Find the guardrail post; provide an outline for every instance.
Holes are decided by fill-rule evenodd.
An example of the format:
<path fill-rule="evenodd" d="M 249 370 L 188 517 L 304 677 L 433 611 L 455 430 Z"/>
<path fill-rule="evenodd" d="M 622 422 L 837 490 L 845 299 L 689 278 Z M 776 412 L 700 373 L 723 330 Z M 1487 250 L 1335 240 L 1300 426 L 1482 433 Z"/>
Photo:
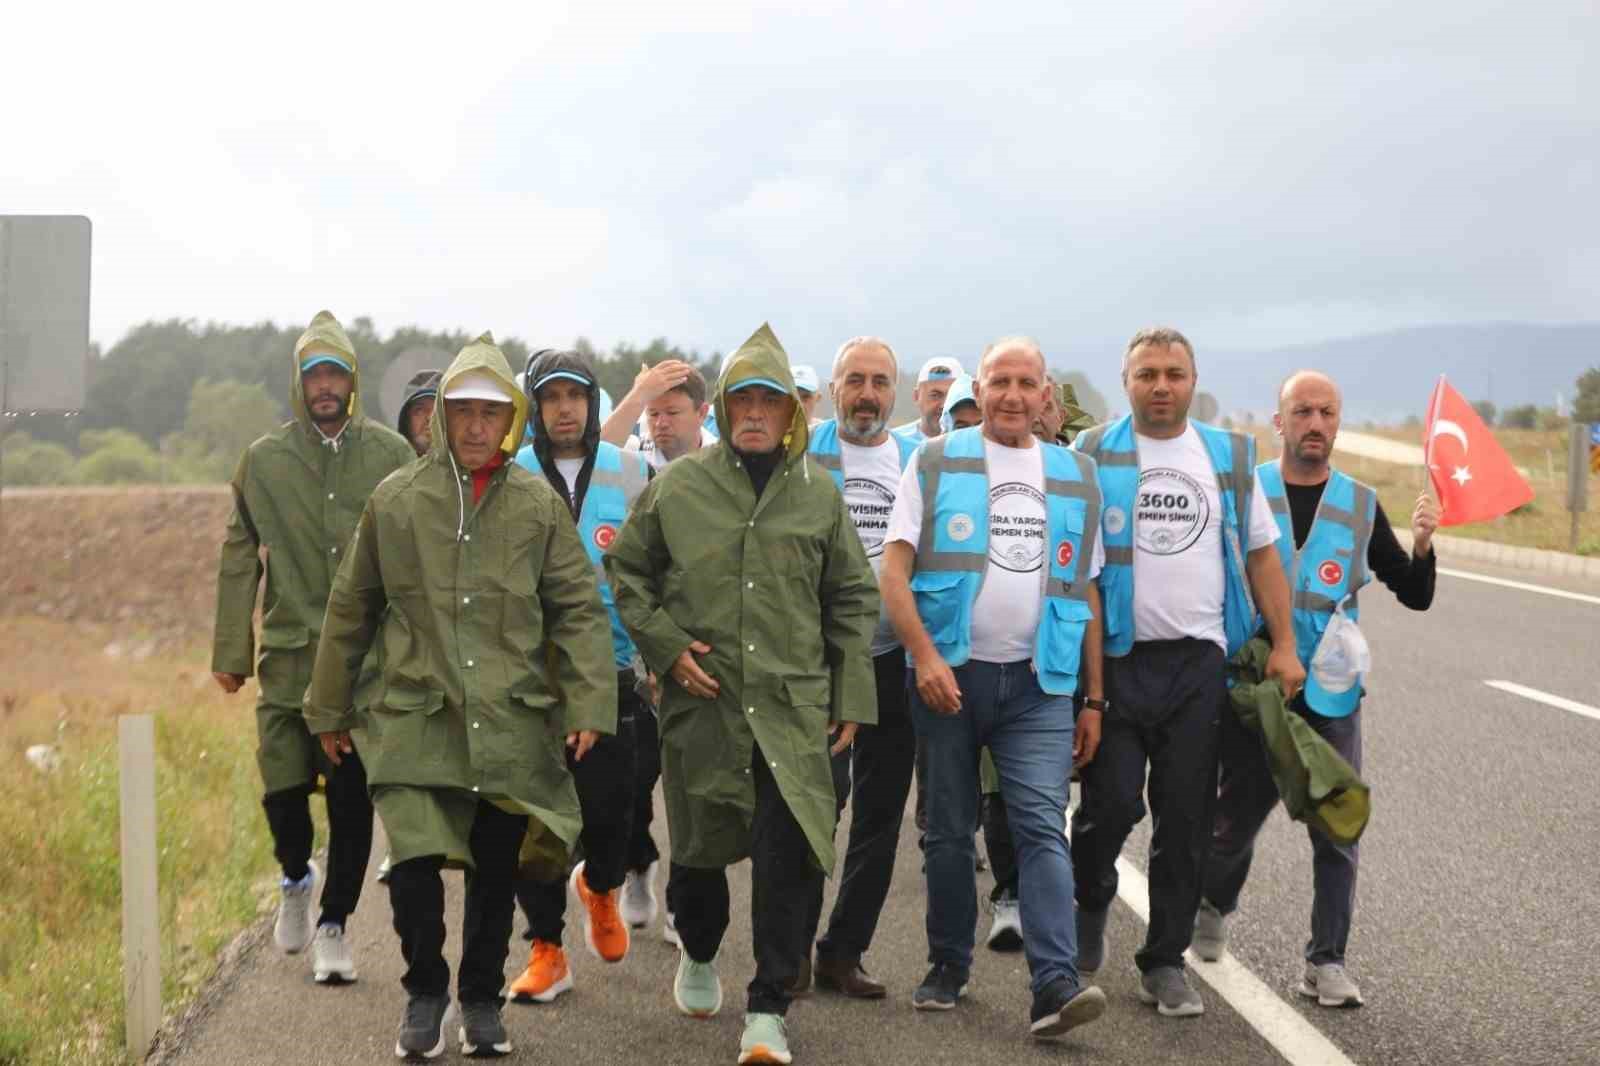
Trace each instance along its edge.
<path fill-rule="evenodd" d="M 154 724 L 151 715 L 120 716 L 119 722 L 122 906 L 126 1040 L 129 1052 L 142 1061 L 156 1034 L 162 1016 L 158 903 Z"/>

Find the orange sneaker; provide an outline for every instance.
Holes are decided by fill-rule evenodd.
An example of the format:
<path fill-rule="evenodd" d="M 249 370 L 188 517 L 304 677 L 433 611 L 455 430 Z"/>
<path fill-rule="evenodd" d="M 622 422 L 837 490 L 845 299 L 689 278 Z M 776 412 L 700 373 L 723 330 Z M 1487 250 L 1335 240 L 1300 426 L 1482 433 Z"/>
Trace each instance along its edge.
<path fill-rule="evenodd" d="M 606 962 L 620 962 L 626 955 L 630 945 L 630 932 L 619 911 L 617 888 L 603 894 L 591 891 L 584 877 L 586 863 L 579 863 L 570 876 L 570 887 L 582 906 L 585 943 L 594 955 Z"/>
<path fill-rule="evenodd" d="M 510 986 L 511 997 L 514 1001 L 548 1003 L 572 989 L 573 984 L 564 951 L 559 944 L 535 939 L 532 945 L 529 962 L 525 970 Z"/>

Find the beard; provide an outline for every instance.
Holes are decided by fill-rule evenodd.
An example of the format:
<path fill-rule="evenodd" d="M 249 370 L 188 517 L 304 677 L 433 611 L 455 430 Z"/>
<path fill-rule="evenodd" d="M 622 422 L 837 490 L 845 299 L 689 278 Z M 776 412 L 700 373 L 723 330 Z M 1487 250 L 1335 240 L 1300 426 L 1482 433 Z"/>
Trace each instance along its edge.
<path fill-rule="evenodd" d="M 849 409 L 841 426 L 848 436 L 864 439 L 875 437 L 885 430 L 888 419 L 881 408 L 872 404 L 861 404 Z M 862 417 L 870 414 L 871 420 L 864 423 L 861 421 Z"/>
<path fill-rule="evenodd" d="M 308 411 L 313 422 L 320 425 L 338 424 L 345 420 L 348 403 L 348 398 L 325 393 L 316 397 L 308 406 Z M 332 401 L 331 410 L 327 413 L 319 412 L 318 408 L 327 401 Z"/>

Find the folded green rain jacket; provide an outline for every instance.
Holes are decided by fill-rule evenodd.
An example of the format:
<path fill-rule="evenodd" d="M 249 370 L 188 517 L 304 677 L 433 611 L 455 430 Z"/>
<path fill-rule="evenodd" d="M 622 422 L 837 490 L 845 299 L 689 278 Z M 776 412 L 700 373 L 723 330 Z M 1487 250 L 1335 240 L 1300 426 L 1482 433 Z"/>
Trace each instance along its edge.
<path fill-rule="evenodd" d="M 1249 641 L 1228 664 L 1232 687 L 1230 695 L 1233 711 L 1248 730 L 1262 737 L 1271 772 L 1288 815 L 1293 819 L 1316 827 L 1336 844 L 1347 845 L 1358 842 L 1370 818 L 1370 790 L 1352 766 L 1299 715 L 1288 709 L 1279 683 L 1264 676 L 1271 645 L 1261 636 Z"/>
<path fill-rule="evenodd" d="M 294 418 L 252 443 L 242 455 L 231 482 L 234 504 L 220 555 L 211 670 L 247 676 L 259 673 L 260 693 L 257 706 L 258 764 L 267 793 L 312 784 L 324 759 L 301 719 L 301 704 L 330 588 L 362 511 L 378 482 L 415 457 L 404 438 L 361 413 L 359 362 L 347 335 L 331 312 L 321 311 L 296 342 L 291 363 L 290 402 Z M 314 350 L 334 354 L 350 365 L 354 378 L 347 424 L 338 436 L 326 439 L 312 422 L 304 400 L 300 371 L 302 356 Z M 257 659 L 253 614 L 264 575 L 260 653 Z M 340 728 L 353 728 L 358 722 L 349 702 L 340 710 Z"/>
<path fill-rule="evenodd" d="M 748 857 L 755 798 L 751 767 L 758 746 L 823 871 L 833 870 L 836 811 L 828 749 L 830 724 L 846 721 L 874 724 L 878 712 L 870 644 L 880 611 L 876 582 L 840 493 L 827 473 L 806 460 L 807 427 L 783 348 L 765 324 L 727 360 L 715 396 L 719 442 L 669 464 L 644 490 L 604 560 L 619 615 L 649 668 L 663 679 L 660 724 L 662 780 L 674 862 L 693 867 L 721 867 Z M 797 400 L 783 455 L 759 499 L 732 446 L 725 398 L 729 385 L 754 377 L 773 380 Z M 667 677 L 675 660 L 696 638 L 712 648 L 699 662 L 721 687 L 712 701 L 691 696 Z"/>
<path fill-rule="evenodd" d="M 375 806 L 383 820 L 395 863 L 423 855 L 444 855 L 450 865 L 470 865 L 468 835 L 479 798 L 532 818 L 530 838 L 546 830 L 568 848 L 577 837 L 582 817 L 563 751 L 565 733 L 584 730 L 616 732 L 616 682 L 609 623 L 592 570 L 567 507 L 546 482 L 510 461 L 525 424 L 527 405 L 502 354 L 487 334 L 465 347 L 442 377 L 441 398 L 457 376 L 484 371 L 503 384 L 517 411 L 501 450 L 505 459 L 475 504 L 470 472 L 457 468 L 448 447 L 448 402 L 434 407 L 431 450 L 383 482 L 372 495 L 332 590 L 305 705 L 305 723 L 315 732 L 339 727 L 362 657 L 376 644 L 381 664 L 381 687 L 369 711 L 364 759 Z"/>

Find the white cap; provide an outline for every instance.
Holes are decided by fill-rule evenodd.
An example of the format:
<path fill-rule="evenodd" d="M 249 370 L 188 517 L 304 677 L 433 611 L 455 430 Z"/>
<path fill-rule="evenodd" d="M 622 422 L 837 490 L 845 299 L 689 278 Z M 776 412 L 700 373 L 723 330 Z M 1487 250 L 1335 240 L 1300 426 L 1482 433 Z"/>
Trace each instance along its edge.
<path fill-rule="evenodd" d="M 475 399 L 509 403 L 514 401 L 504 384 L 492 375 L 481 371 L 473 371 L 453 378 L 446 387 L 444 394 L 444 400 L 454 400 Z"/>
<path fill-rule="evenodd" d="M 960 376 L 964 371 L 959 361 L 952 357 L 933 357 L 925 362 L 920 369 L 916 381 L 918 385 L 930 380 L 941 379 L 952 379 Z"/>
<path fill-rule="evenodd" d="M 791 365 L 791 373 L 795 386 L 799 389 L 814 393 L 819 392 L 819 380 L 817 372 L 812 366 L 805 364 Z"/>

